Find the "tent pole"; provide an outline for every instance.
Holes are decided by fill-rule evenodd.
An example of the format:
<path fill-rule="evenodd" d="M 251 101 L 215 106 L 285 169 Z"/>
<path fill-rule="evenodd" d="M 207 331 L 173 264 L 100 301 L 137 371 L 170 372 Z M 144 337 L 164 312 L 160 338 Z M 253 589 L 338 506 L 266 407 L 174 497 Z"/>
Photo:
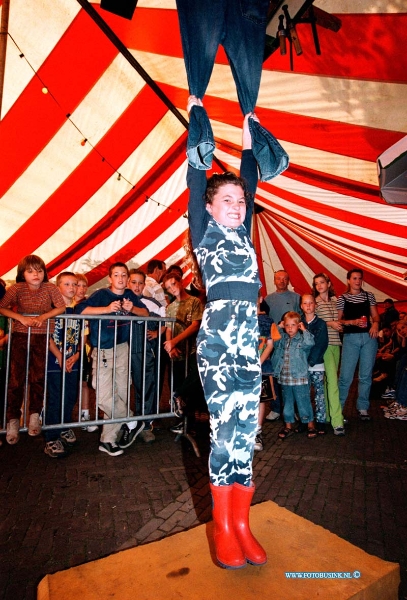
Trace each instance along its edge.
<path fill-rule="evenodd" d="M 180 122 L 188 129 L 189 125 L 187 121 L 153 79 L 148 74 L 106 22 L 91 4 L 88 0 L 76 0 L 96 24 L 105 34 L 112 43 L 143 79 L 151 88 Z M 222 163 L 214 156 L 214 160 L 223 171 L 226 170 Z"/>
<path fill-rule="evenodd" d="M 182 124 L 188 129 L 188 123 L 181 113 L 177 109 L 156 83 L 143 68 L 140 64 L 134 57 L 128 49 L 90 3 L 88 0 L 76 0 L 98 26 L 102 30 L 112 43 L 152 89 Z"/>
<path fill-rule="evenodd" d="M 8 26 L 10 6 L 10 0 L 3 0 L 2 7 L 1 17 L 0 40 L 0 119 L 1 121 L 3 92 L 4 88 L 5 67 L 7 44 L 8 30 Z"/>

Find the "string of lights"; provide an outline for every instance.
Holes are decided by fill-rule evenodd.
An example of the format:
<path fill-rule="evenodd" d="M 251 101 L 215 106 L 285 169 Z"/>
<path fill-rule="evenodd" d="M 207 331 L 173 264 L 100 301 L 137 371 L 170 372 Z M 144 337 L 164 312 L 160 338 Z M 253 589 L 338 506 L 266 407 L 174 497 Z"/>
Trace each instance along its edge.
<path fill-rule="evenodd" d="M 8 36 L 15 46 L 19 54 L 20 58 L 25 60 L 27 64 L 33 72 L 35 76 L 39 81 L 41 85 L 41 90 L 43 94 L 48 94 L 63 113 L 66 118 L 77 131 L 81 140 L 80 145 L 84 147 L 87 143 L 94 152 L 100 156 L 102 162 L 106 163 L 112 170 L 112 172 L 117 174 L 117 180 L 119 181 L 124 180 L 134 190 L 136 186 L 127 178 L 104 156 L 100 152 L 97 147 L 90 142 L 89 139 L 73 120 L 71 114 L 64 111 L 63 107 L 56 97 L 52 92 L 47 84 L 41 77 L 24 53 L 11 34 L 8 31 Z M 149 196 L 145 195 L 145 202 L 151 201 L 164 208 L 172 212 L 171 208 Z"/>

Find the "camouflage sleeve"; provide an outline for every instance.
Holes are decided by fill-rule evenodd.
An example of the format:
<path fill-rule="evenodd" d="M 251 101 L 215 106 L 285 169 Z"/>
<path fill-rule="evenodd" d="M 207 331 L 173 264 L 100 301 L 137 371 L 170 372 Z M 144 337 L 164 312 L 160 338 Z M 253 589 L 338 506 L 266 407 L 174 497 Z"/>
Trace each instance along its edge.
<path fill-rule="evenodd" d="M 190 229 L 193 249 L 197 248 L 205 233 L 208 224 L 209 214 L 206 210 L 204 198 L 207 182 L 205 171 L 196 169 L 188 165 L 187 180 L 187 185 L 189 189 L 188 216 L 188 221 Z"/>
<path fill-rule="evenodd" d="M 251 196 L 251 198 L 247 205 L 246 216 L 244 223 L 246 229 L 250 234 L 251 228 L 252 215 L 254 206 L 254 198 L 257 187 L 258 177 L 257 163 L 254 157 L 252 150 L 244 150 L 242 153 L 242 157 L 240 173 L 241 177 L 245 179 Z"/>

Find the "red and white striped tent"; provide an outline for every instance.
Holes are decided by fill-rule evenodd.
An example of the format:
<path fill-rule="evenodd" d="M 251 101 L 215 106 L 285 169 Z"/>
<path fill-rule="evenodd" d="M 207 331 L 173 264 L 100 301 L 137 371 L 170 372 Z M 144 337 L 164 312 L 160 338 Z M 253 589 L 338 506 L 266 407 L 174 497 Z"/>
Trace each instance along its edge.
<path fill-rule="evenodd" d="M 109 263 L 120 259 L 132 266 L 141 266 L 154 257 L 183 265 L 183 239 L 186 229 L 186 129 L 76 0 L 10 0 L 2 111 L 0 125 L 0 203 L 0 277 L 14 279 L 18 260 L 26 254 L 36 253 L 46 261 L 51 277 L 66 269 L 85 273 L 94 287 L 103 285 Z M 296 292 L 308 291 L 314 274 L 323 270 L 330 273 L 337 291 L 343 291 L 346 271 L 355 264 L 364 268 L 366 285 L 380 300 L 388 296 L 401 300 L 407 298 L 407 283 L 402 277 L 407 268 L 407 206 L 388 206 L 379 196 L 376 157 L 407 134 L 407 60 L 405 50 L 407 6 L 399 0 L 316 0 L 313 5 L 341 18 L 342 26 L 338 33 L 318 27 L 322 55 L 316 56 L 310 26 L 301 23 L 297 28 L 305 53 L 294 59 L 294 72 L 290 71 L 289 60 L 276 52 L 265 62 L 256 112 L 265 126 L 272 131 L 290 155 L 290 167 L 284 174 L 258 187 L 256 203 L 264 209 L 256 214 L 253 233 L 265 289 L 273 292 L 273 271 L 283 267 L 288 271 Z M 174 0 L 140 0 L 131 21 L 101 10 L 98 2 L 91 3 L 128 50 L 184 117 L 188 91 Z M 216 157 L 229 169 L 239 169 L 241 116 L 231 73 L 224 52 L 220 49 L 205 101 L 217 142 Z"/>

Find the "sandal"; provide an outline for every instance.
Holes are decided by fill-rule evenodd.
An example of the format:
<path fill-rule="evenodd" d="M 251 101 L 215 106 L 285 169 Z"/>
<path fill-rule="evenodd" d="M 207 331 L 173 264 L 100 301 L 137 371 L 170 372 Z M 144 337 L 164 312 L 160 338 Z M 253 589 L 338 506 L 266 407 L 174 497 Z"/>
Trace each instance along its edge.
<path fill-rule="evenodd" d="M 11 419 L 7 424 L 7 428 L 6 441 L 11 445 L 16 444 L 19 440 L 19 419 Z"/>
<path fill-rule="evenodd" d="M 318 433 L 318 432 L 315 428 L 311 427 L 312 428 L 308 428 L 307 433 L 308 440 L 309 439 L 313 439 L 317 437 Z"/>
<path fill-rule="evenodd" d="M 304 423 L 300 422 L 295 430 L 295 433 L 303 433 L 307 431 L 308 427 L 307 428 L 307 423 Z"/>
<path fill-rule="evenodd" d="M 40 422 L 39 413 L 32 413 L 30 416 L 28 430 L 28 435 L 32 436 L 36 436 L 40 434 L 42 429 L 41 423 Z"/>
<path fill-rule="evenodd" d="M 291 428 L 284 427 L 278 434 L 279 439 L 285 439 L 294 434 L 294 430 Z"/>
<path fill-rule="evenodd" d="M 325 435 L 326 433 L 326 424 L 323 422 L 318 422 L 316 423 L 316 427 L 318 434 L 319 435 Z"/>

